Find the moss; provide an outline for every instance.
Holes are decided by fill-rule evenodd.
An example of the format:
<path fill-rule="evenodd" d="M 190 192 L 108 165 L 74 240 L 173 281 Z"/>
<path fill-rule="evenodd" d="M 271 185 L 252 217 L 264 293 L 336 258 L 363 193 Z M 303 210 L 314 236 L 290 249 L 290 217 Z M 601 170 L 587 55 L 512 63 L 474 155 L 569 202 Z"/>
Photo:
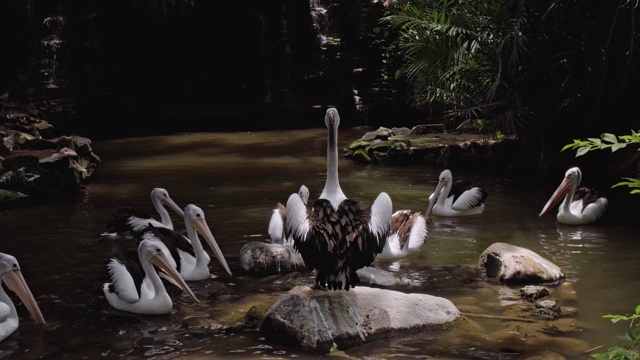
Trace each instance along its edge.
<path fill-rule="evenodd" d="M 357 161 L 362 162 L 366 162 L 371 163 L 372 159 L 369 155 L 367 151 L 367 149 L 360 148 L 353 153 L 352 158 Z"/>

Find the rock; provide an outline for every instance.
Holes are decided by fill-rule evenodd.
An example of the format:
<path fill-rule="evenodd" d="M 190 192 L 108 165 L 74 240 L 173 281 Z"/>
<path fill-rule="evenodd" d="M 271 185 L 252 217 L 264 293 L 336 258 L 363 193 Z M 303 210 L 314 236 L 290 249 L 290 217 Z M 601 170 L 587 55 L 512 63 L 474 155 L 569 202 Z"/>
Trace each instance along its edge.
<path fill-rule="evenodd" d="M 318 353 L 328 353 L 332 348 L 345 349 L 366 343 L 378 338 L 386 338 L 391 335 L 417 331 L 421 329 L 443 328 L 443 326 L 461 318 L 461 314 L 452 302 L 446 299 L 425 294 L 407 294 L 397 291 L 360 286 L 348 291 L 331 291 L 313 290 L 307 286 L 297 286 L 282 297 L 268 309 L 260 330 L 265 335 L 295 344 L 303 350 Z"/>
<path fill-rule="evenodd" d="M 545 300 L 541 301 L 534 302 L 534 312 L 539 315 L 548 318 L 555 319 L 560 317 L 561 312 L 560 308 L 555 301 L 551 300 Z"/>
<path fill-rule="evenodd" d="M 391 272 L 377 268 L 368 266 L 357 270 L 357 274 L 359 278 L 362 285 L 367 284 L 370 286 L 375 285 L 385 287 L 393 286 L 402 282 L 397 278 Z"/>
<path fill-rule="evenodd" d="M 413 127 L 410 133 L 413 135 L 420 135 L 436 133 L 441 133 L 445 132 L 445 128 L 444 124 L 423 124 L 421 125 L 417 125 Z"/>
<path fill-rule="evenodd" d="M 243 270 L 250 274 L 259 275 L 268 275 L 296 271 L 301 271 L 306 269 L 304 262 L 299 253 L 289 246 L 279 244 L 260 242 L 262 241 L 252 241 L 245 244 L 240 250 L 240 264 Z"/>
<path fill-rule="evenodd" d="M 520 293 L 521 297 L 530 301 L 533 301 L 543 297 L 549 295 L 549 290 L 541 286 L 528 285 L 520 289 Z"/>
<path fill-rule="evenodd" d="M 564 273 L 558 266 L 530 250 L 510 244 L 497 242 L 489 246 L 481 255 L 476 270 L 479 275 L 484 277 L 495 278 L 502 282 L 509 283 L 523 282 L 536 283 L 556 282 L 564 278 Z"/>

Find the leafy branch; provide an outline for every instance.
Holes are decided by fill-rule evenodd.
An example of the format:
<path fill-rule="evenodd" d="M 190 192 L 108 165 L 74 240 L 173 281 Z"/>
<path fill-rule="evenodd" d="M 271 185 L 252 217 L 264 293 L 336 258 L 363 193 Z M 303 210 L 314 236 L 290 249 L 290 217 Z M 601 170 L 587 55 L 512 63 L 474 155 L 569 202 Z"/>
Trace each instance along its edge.
<path fill-rule="evenodd" d="M 623 135 L 619 136 L 609 133 L 604 133 L 598 138 L 589 138 L 586 140 L 580 140 L 574 139 L 573 143 L 564 146 L 561 151 L 572 149 L 576 150 L 576 157 L 581 156 L 593 150 L 600 150 L 611 149 L 612 153 L 629 145 L 634 144 L 640 144 L 640 131 L 638 132 L 632 130 L 630 135 Z M 640 194 L 640 179 L 624 177 L 624 180 L 613 185 L 612 188 L 623 186 L 631 188 L 630 194 Z"/>
<path fill-rule="evenodd" d="M 576 140 L 575 138 L 573 143 L 564 146 L 561 151 L 564 151 L 568 149 L 577 149 L 576 157 L 581 156 L 593 150 L 603 150 L 609 148 L 611 149 L 612 153 L 631 144 L 635 144 L 640 143 L 640 132 L 636 132 L 632 130 L 632 135 L 624 135 L 618 136 L 608 133 L 604 133 L 598 138 L 589 138 L 586 140 Z"/>
<path fill-rule="evenodd" d="M 619 337 L 621 339 L 632 342 L 628 347 L 620 346 L 615 346 L 610 348 L 604 353 L 593 354 L 592 357 L 599 360 L 607 360 L 611 359 L 622 360 L 631 360 L 640 358 L 640 353 L 635 348 L 640 342 L 640 323 L 636 323 L 636 330 L 633 330 Z M 635 310 L 635 314 L 630 316 L 618 315 L 604 315 L 603 318 L 609 318 L 614 323 L 621 321 L 630 321 L 629 327 L 632 328 L 635 321 L 640 318 L 640 305 L 638 305 Z"/>

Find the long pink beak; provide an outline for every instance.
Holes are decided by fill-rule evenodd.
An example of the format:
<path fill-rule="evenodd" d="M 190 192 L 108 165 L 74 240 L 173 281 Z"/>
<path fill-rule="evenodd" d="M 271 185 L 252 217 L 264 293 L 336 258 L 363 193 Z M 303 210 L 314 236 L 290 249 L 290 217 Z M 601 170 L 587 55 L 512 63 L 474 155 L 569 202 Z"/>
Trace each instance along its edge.
<path fill-rule="evenodd" d="M 189 294 L 195 301 L 199 303 L 199 301 L 195 295 L 186 283 L 182 277 L 170 263 L 166 256 L 161 253 L 152 257 L 151 262 L 153 265 L 157 266 L 166 272 L 171 278 L 175 280 L 179 287 Z"/>
<path fill-rule="evenodd" d="M 211 232 L 209 227 L 204 219 L 195 219 L 191 225 L 195 228 L 198 233 L 202 235 L 209 246 L 212 250 L 215 256 L 224 268 L 227 273 L 232 277 L 232 273 L 225 259 L 223 254 Z"/>
<path fill-rule="evenodd" d="M 431 212 L 433 208 L 438 200 L 438 197 L 441 196 L 441 192 L 444 187 L 446 182 L 444 181 L 439 181 L 439 182 L 434 192 L 433 200 L 430 202 L 428 207 L 425 213 L 425 216 L 428 216 Z"/>
<path fill-rule="evenodd" d="M 167 206 L 175 212 L 182 218 L 184 218 L 184 212 L 170 197 L 166 197 L 161 200 L 163 204 Z"/>
<path fill-rule="evenodd" d="M 561 202 L 571 189 L 571 183 L 569 179 L 565 178 L 561 183 L 545 205 L 539 215 L 539 217 L 547 213 L 550 209 L 554 208 L 557 204 Z"/>
<path fill-rule="evenodd" d="M 13 270 L 2 274 L 2 280 L 10 290 L 17 294 L 31 315 L 37 323 L 42 324 L 46 323 L 42 314 L 20 270 Z"/>

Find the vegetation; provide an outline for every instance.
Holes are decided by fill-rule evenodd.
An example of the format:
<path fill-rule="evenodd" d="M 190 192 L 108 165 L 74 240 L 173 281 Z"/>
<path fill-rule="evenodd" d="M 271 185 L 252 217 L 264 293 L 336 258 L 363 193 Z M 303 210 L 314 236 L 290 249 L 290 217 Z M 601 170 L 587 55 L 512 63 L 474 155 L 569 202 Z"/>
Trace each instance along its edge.
<path fill-rule="evenodd" d="M 564 146 L 561 151 L 572 149 L 576 149 L 576 157 L 581 156 L 593 150 L 611 149 L 612 153 L 618 150 L 634 144 L 640 144 L 640 132 L 632 131 L 631 135 L 625 135 L 619 136 L 609 133 L 604 133 L 598 138 L 589 138 L 586 140 L 575 140 L 571 143 Z M 640 194 L 640 179 L 636 178 L 625 177 L 623 181 L 615 184 L 611 187 L 626 186 L 631 188 L 630 194 Z"/>
<path fill-rule="evenodd" d="M 629 360 L 640 359 L 640 353 L 637 348 L 638 344 L 640 344 L 640 323 L 636 322 L 635 325 L 635 329 L 633 326 L 635 321 L 640 318 L 640 305 L 638 305 L 635 310 L 635 314 L 630 316 L 618 315 L 604 315 L 603 318 L 609 318 L 614 323 L 621 321 L 630 321 L 629 327 L 633 330 L 619 337 L 619 338 L 632 343 L 628 346 L 614 346 L 609 348 L 606 352 L 602 353 L 592 354 L 592 357 L 598 360 Z"/>
<path fill-rule="evenodd" d="M 491 0 L 481 2 L 470 0 L 400 0 L 391 5 L 389 14 L 381 22 L 397 34 L 396 44 L 404 59 L 395 76 L 406 78 L 411 85 L 413 104 L 422 109 L 439 111 L 444 120 L 455 123 L 465 119 L 486 119 L 488 132 L 499 130 L 506 134 L 515 133 L 540 151 L 542 157 L 546 149 L 552 152 L 570 139 L 596 133 L 619 133 L 636 127 L 633 93 L 638 86 L 636 67 L 636 51 L 638 44 L 638 16 L 635 1 L 561 1 Z"/>

